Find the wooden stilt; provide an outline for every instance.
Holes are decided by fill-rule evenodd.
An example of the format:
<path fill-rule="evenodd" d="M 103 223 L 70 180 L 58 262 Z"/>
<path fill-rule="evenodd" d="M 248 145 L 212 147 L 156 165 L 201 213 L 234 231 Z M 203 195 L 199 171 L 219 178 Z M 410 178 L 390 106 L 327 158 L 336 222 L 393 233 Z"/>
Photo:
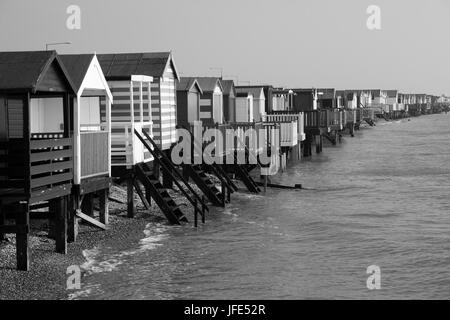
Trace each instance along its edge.
<path fill-rule="evenodd" d="M 20 204 L 19 212 L 17 213 L 16 218 L 17 231 L 16 236 L 16 244 L 17 266 L 17 270 L 28 271 L 29 269 L 29 249 L 28 245 L 29 239 L 29 206 L 28 201 Z"/>
<path fill-rule="evenodd" d="M 56 248 L 56 252 L 63 254 L 67 254 L 67 220 L 68 214 L 67 209 L 68 205 L 67 200 L 67 196 L 59 198 L 55 200 L 55 207 L 56 211 L 54 215 L 55 217 L 55 232 Z"/>
<path fill-rule="evenodd" d="M 70 243 L 75 242 L 77 238 L 78 234 L 78 219 L 76 216 L 76 211 L 80 209 L 79 196 L 78 194 L 75 194 L 70 197 L 70 200 L 68 210 L 68 230 L 67 241 Z"/>
<path fill-rule="evenodd" d="M 48 214 L 49 212 L 48 219 L 48 226 L 49 230 L 48 233 L 48 237 L 51 239 L 55 239 L 55 210 L 56 212 L 55 204 L 54 200 L 50 200 L 48 204 Z"/>
<path fill-rule="evenodd" d="M 100 222 L 106 225 L 108 224 L 109 216 L 108 196 L 108 189 L 104 189 L 104 190 L 99 191 L 99 208 L 100 206 L 99 214 L 99 218 Z"/>
<path fill-rule="evenodd" d="M 129 218 L 133 218 L 135 215 L 136 210 L 134 200 L 134 185 L 133 180 L 134 182 L 134 176 L 133 176 L 128 179 L 127 180 L 127 215 Z"/>
<path fill-rule="evenodd" d="M 4 211 L 2 206 L 0 204 L 0 226 L 6 225 L 5 224 L 5 216 Z M 6 240 L 6 237 L 4 233 L 0 232 L 0 241 Z"/>

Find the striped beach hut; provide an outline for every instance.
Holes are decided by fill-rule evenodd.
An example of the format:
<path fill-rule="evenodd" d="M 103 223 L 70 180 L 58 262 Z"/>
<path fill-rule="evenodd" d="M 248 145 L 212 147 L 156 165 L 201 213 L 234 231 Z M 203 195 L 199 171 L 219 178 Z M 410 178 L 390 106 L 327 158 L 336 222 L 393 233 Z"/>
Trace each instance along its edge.
<path fill-rule="evenodd" d="M 110 79 L 114 79 L 118 74 L 119 76 L 124 72 L 148 76 L 153 78 L 151 85 L 151 116 L 153 123 L 153 130 L 154 140 L 162 150 L 168 150 L 176 140 L 176 82 L 180 80 L 171 52 L 158 52 L 154 53 L 109 54 L 98 56 L 105 74 Z"/>
<path fill-rule="evenodd" d="M 198 77 L 197 80 L 199 84 L 203 91 L 200 101 L 200 119 L 205 123 L 217 123 L 221 124 L 224 123 L 223 98 L 223 92 L 224 90 L 220 78 L 214 77 Z"/>
<path fill-rule="evenodd" d="M 266 100 L 263 87 L 236 87 L 236 92 L 239 93 L 247 93 L 252 95 L 253 97 L 253 121 L 258 122 L 262 121 L 262 117 L 266 114 L 265 108 L 265 104 Z"/>
<path fill-rule="evenodd" d="M 198 82 L 195 78 L 182 77 L 177 85 L 177 124 L 184 127 L 188 128 L 193 125 L 200 120 L 200 98 L 203 92 Z"/>

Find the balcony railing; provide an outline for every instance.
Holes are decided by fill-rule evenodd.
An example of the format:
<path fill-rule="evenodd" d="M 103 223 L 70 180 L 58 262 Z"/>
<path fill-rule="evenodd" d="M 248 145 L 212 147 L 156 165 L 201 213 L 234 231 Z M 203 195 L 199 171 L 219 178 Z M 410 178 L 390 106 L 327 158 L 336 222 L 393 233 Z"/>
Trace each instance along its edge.
<path fill-rule="evenodd" d="M 299 141 L 303 141 L 305 138 L 305 118 L 304 113 L 286 112 L 273 112 L 263 116 L 263 120 L 268 123 L 280 123 L 280 130 L 281 146 L 287 146 L 291 147 L 297 145 Z"/>

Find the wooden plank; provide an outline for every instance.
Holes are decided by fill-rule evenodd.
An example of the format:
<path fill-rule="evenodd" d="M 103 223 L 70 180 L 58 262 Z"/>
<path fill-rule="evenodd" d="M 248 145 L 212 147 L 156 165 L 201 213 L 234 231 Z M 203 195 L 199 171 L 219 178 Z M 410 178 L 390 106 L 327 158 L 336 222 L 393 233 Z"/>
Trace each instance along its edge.
<path fill-rule="evenodd" d="M 19 179 L 17 180 L 12 180 L 0 181 L 0 188 L 23 188 L 25 187 L 24 183 L 25 185 L 24 179 Z"/>
<path fill-rule="evenodd" d="M 134 177 L 131 177 L 131 178 L 127 180 L 127 214 L 128 218 L 133 218 L 135 214 L 136 210 L 134 200 L 134 185 L 133 180 L 134 182 Z"/>
<path fill-rule="evenodd" d="M 72 185 L 69 183 L 68 183 L 58 186 L 53 186 L 52 188 L 48 188 L 43 190 L 38 190 L 31 193 L 30 202 L 31 203 L 35 203 L 52 199 L 68 195 L 71 193 Z"/>
<path fill-rule="evenodd" d="M 54 174 L 50 176 L 41 178 L 32 179 L 31 182 L 31 189 L 43 186 L 48 185 L 59 183 L 72 180 L 73 178 L 73 174 L 71 171 L 70 173 Z"/>
<path fill-rule="evenodd" d="M 106 225 L 96 220 L 81 212 L 81 210 L 77 210 L 76 212 L 76 216 L 85 221 L 96 227 L 97 227 L 103 230 L 106 230 Z"/>
<path fill-rule="evenodd" d="M 70 149 L 66 149 L 64 150 L 53 151 L 47 152 L 42 152 L 32 153 L 30 158 L 31 162 L 44 161 L 52 160 L 56 159 L 65 158 L 72 158 L 73 156 L 73 151 Z"/>
<path fill-rule="evenodd" d="M 39 165 L 31 166 L 31 175 L 41 174 L 43 173 L 47 173 L 60 170 L 72 169 L 73 167 L 73 160 L 69 160 L 67 161 L 56 162 L 51 164 Z"/>
<path fill-rule="evenodd" d="M 148 203 L 146 198 L 139 185 L 137 181 L 135 179 L 134 183 L 135 189 L 137 192 L 146 209 L 149 210 L 151 209 L 151 207 L 149 203 Z"/>
<path fill-rule="evenodd" d="M 72 138 L 60 138 L 58 139 L 47 139 L 43 140 L 41 139 L 31 140 L 30 143 L 30 147 L 32 150 L 35 149 L 41 149 L 57 147 L 63 147 L 72 146 L 73 141 Z"/>

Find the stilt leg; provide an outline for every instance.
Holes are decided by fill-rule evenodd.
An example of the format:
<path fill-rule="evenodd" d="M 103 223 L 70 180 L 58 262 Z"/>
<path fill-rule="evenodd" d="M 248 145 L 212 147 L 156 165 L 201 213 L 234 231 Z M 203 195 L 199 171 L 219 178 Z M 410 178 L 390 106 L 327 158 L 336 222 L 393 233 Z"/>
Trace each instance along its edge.
<path fill-rule="evenodd" d="M 79 201 L 79 194 L 75 194 L 71 196 L 68 211 L 68 242 L 71 243 L 76 241 L 78 234 L 78 219 L 76 216 L 76 210 L 80 209 L 79 206 L 80 206 Z"/>
<path fill-rule="evenodd" d="M 100 222 L 106 225 L 108 224 L 109 216 L 108 197 L 108 189 L 104 189 L 104 190 L 99 191 L 99 199 L 100 199 L 99 203 L 100 209 L 99 216 Z"/>
<path fill-rule="evenodd" d="M 67 254 L 67 218 L 68 214 L 67 209 L 68 205 L 67 200 L 67 196 L 64 197 L 61 197 L 55 200 L 55 210 L 56 208 L 55 217 L 55 224 L 56 238 L 55 236 L 56 244 L 56 253 Z"/>
<path fill-rule="evenodd" d="M 134 177 L 130 177 L 127 181 L 127 215 L 129 218 L 133 218 L 135 215 L 136 207 L 135 209 L 134 196 L 134 187 L 133 183 Z"/>
<path fill-rule="evenodd" d="M 6 225 L 5 224 L 5 217 L 3 208 L 0 204 L 0 226 Z M 6 239 L 6 238 L 5 234 L 4 234 L 0 232 L 0 241 L 2 241 Z"/>
<path fill-rule="evenodd" d="M 29 234 L 29 206 L 28 202 L 22 203 L 20 205 L 19 211 L 16 216 L 16 224 L 18 229 L 16 236 L 16 242 L 17 268 L 18 270 L 27 271 L 29 270 L 29 250 L 28 246 Z"/>

